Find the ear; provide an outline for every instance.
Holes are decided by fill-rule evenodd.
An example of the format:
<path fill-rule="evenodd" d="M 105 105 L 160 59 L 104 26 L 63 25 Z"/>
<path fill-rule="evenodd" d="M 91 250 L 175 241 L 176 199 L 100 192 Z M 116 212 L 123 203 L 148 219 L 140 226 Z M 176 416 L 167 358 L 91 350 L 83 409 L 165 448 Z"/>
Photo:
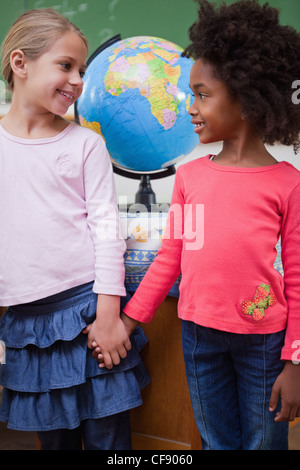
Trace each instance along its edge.
<path fill-rule="evenodd" d="M 13 51 L 10 56 L 10 61 L 12 70 L 15 76 L 16 76 L 22 79 L 22 78 L 26 78 L 27 72 L 27 68 L 26 63 L 27 65 L 27 59 L 23 51 L 18 49 Z"/>

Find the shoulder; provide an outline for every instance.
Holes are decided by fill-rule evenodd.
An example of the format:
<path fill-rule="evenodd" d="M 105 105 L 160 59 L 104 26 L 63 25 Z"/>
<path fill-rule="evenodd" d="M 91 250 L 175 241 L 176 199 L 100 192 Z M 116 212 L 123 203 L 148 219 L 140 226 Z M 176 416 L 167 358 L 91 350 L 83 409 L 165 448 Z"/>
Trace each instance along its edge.
<path fill-rule="evenodd" d="M 106 144 L 102 136 L 96 132 L 88 128 L 84 127 L 77 123 L 71 122 L 68 127 L 68 131 L 66 137 L 67 139 L 66 144 L 74 149 L 74 152 L 81 154 L 85 163 L 93 157 L 97 159 L 103 161 L 110 160 Z"/>
<path fill-rule="evenodd" d="M 290 192 L 298 186 L 300 185 L 300 172 L 296 167 L 289 163 L 285 161 L 284 161 L 280 163 L 280 172 L 279 170 L 280 181 L 289 191 Z"/>
<path fill-rule="evenodd" d="M 199 170 L 197 169 L 201 169 L 202 172 L 204 167 L 206 167 L 206 163 L 209 159 L 211 155 L 207 155 L 207 156 L 197 158 L 189 162 L 181 164 L 178 168 L 177 171 L 178 175 L 183 175 L 181 176 L 185 177 L 189 175 L 193 176 L 193 172 Z"/>
<path fill-rule="evenodd" d="M 89 128 L 81 126 L 81 125 L 74 122 L 70 122 L 68 126 L 69 131 L 68 134 L 75 141 L 77 140 L 83 142 L 87 142 L 93 145 L 97 144 L 104 148 L 106 147 L 105 144 L 103 137 L 101 135 Z"/>
<path fill-rule="evenodd" d="M 290 163 L 286 161 L 283 161 L 282 163 L 282 167 L 285 172 L 291 175 L 295 178 L 300 180 L 300 172 L 295 166 Z"/>

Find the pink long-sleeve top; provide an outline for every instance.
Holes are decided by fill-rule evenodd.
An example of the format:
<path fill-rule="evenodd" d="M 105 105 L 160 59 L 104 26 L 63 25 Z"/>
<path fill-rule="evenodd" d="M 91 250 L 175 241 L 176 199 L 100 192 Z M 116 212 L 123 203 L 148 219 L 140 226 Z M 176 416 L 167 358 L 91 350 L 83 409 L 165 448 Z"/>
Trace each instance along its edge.
<path fill-rule="evenodd" d="M 159 253 L 133 297 L 123 310 L 127 315 L 141 322 L 151 322 L 157 309 L 180 273 L 182 274 L 178 307 L 178 314 L 181 319 L 192 321 L 200 325 L 226 331 L 243 334 L 264 334 L 276 332 L 287 328 L 285 345 L 282 351 L 282 359 L 291 360 L 300 344 L 300 172 L 287 162 L 280 162 L 271 166 L 251 168 L 223 166 L 210 160 L 209 155 L 180 166 L 177 171 L 167 227 Z M 284 277 L 273 267 L 277 253 L 275 247 L 280 236 L 281 240 Z"/>
<path fill-rule="evenodd" d="M 111 163 L 103 139 L 90 130 L 71 123 L 56 137 L 40 139 L 24 139 L 15 137 L 6 132 L 0 124 L 0 305 L 6 306 L 29 302 L 46 297 L 90 281 L 94 281 L 94 291 L 100 294 L 125 295 L 123 257 L 125 249 L 125 241 L 118 235 L 119 225 L 114 183 Z"/>

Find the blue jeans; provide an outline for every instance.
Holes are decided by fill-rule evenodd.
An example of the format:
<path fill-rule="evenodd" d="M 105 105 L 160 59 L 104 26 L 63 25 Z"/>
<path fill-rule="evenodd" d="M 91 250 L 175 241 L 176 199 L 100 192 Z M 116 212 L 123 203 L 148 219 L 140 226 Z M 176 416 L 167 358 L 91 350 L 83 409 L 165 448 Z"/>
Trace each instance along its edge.
<path fill-rule="evenodd" d="M 188 321 L 182 321 L 182 343 L 188 383 L 195 420 L 202 439 L 203 449 L 218 450 L 288 450 L 288 423 L 274 423 L 276 411 L 280 408 L 280 402 L 275 412 L 269 412 L 269 401 L 273 384 L 285 365 L 280 359 L 280 353 L 283 346 L 285 331 L 277 333 L 261 335 L 250 335 L 230 333 L 200 326 Z"/>

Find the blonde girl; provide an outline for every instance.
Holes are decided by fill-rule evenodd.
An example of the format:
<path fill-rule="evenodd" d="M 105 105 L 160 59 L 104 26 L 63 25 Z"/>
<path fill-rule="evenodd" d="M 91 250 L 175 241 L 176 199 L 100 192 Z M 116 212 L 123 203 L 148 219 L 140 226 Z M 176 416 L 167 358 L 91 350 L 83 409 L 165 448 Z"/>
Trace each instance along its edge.
<path fill-rule="evenodd" d="M 117 232 L 114 238 L 99 237 L 99 224 L 115 223 L 118 228 L 116 199 L 110 160 L 103 139 L 94 132 L 67 121 L 62 117 L 81 94 L 88 50 L 87 40 L 77 27 L 51 9 L 29 10 L 14 23 L 3 44 L 3 74 L 13 94 L 10 109 L 0 123 L 0 304 L 9 307 L 0 322 L 0 338 L 6 349 L 6 363 L 0 367 L 0 383 L 4 386 L 0 416 L 13 429 L 37 431 L 43 449 L 82 449 L 82 443 L 85 449 L 130 449 L 129 410 L 141 403 L 140 389 L 148 380 L 140 360 L 133 336 L 130 341 L 120 315 L 120 298 L 125 296 L 123 256 L 125 247 Z M 94 340 L 101 345 L 106 357 L 106 368 L 100 369 L 89 348 Z"/>

